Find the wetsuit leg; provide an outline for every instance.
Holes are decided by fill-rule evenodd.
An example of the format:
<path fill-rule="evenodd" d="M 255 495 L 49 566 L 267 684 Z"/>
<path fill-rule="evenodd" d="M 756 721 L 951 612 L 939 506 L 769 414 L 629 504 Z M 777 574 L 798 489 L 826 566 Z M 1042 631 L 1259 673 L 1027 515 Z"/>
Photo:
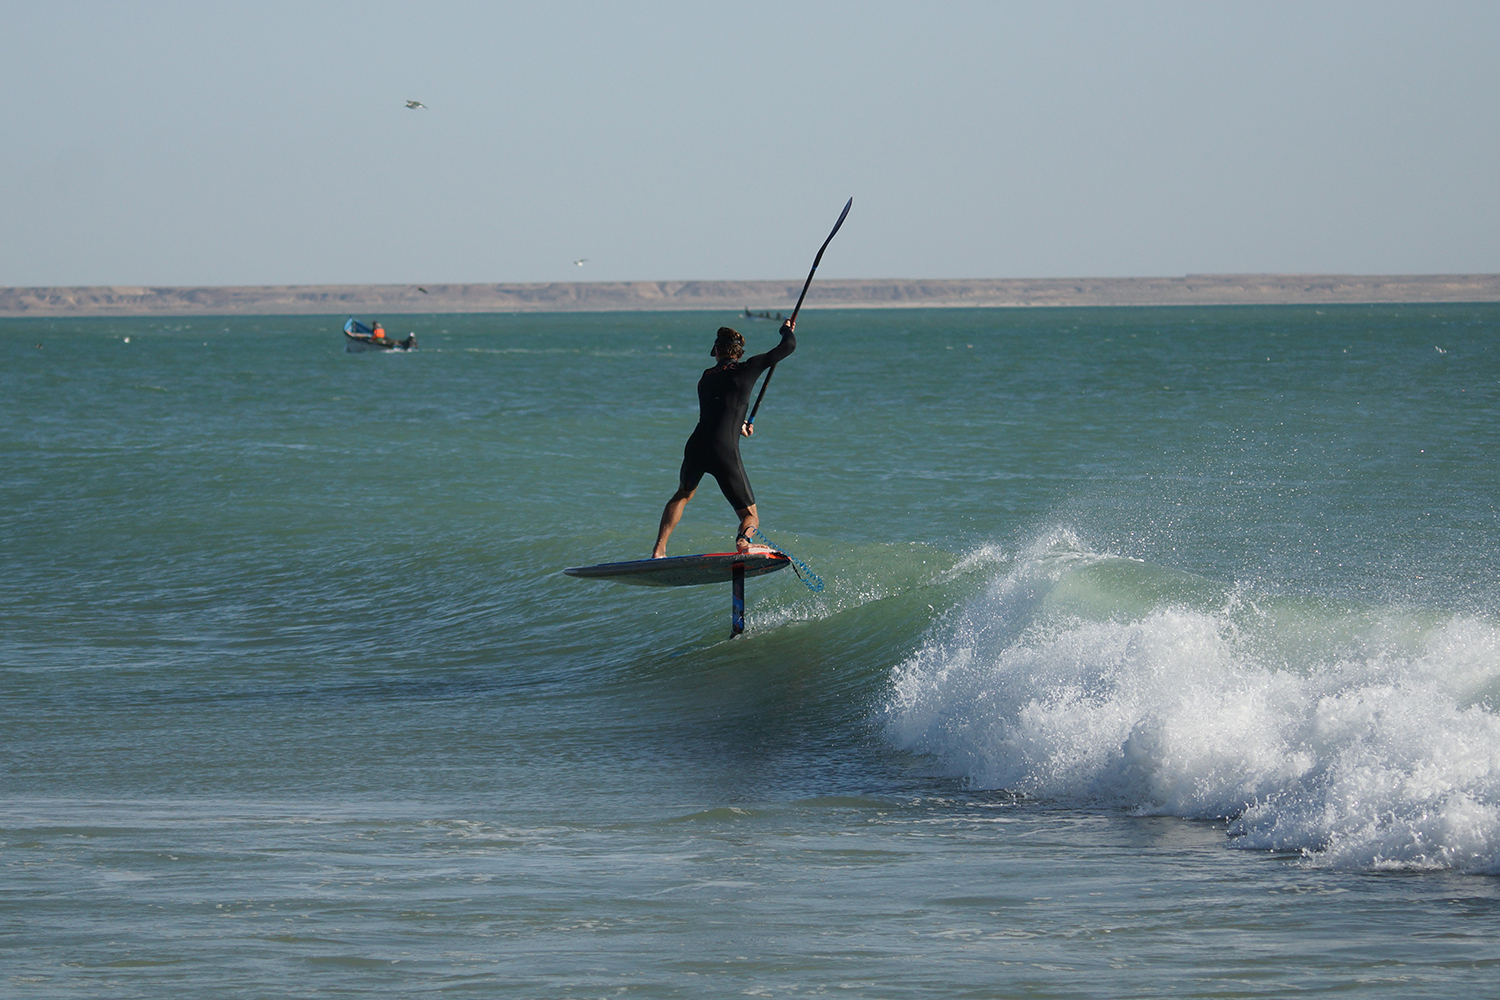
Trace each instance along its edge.
<path fill-rule="evenodd" d="M 714 476 L 722 492 L 733 508 L 738 511 L 753 506 L 755 499 L 741 460 L 737 452 L 732 458 L 727 460 L 722 457 L 707 470 Z"/>
<path fill-rule="evenodd" d="M 690 492 L 696 489 L 704 474 L 708 471 L 703 462 L 689 450 L 685 454 L 679 473 L 679 486 L 682 491 Z"/>

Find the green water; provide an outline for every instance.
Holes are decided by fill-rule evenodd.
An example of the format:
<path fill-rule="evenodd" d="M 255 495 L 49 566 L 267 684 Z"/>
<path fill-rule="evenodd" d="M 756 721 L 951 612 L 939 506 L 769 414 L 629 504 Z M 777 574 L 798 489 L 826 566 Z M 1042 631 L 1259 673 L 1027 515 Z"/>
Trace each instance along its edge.
<path fill-rule="evenodd" d="M 339 318 L 0 320 L 0 580 L 0 976 L 15 996 L 610 995 L 1117 996 L 1478 995 L 1495 979 L 1500 908 L 1500 538 L 1496 531 L 1500 305 L 1309 308 L 835 311 L 806 313 L 743 452 L 769 538 L 811 564 L 828 588 L 813 595 L 788 572 L 749 582 L 748 636 L 728 640 L 728 587 L 655 591 L 563 577 L 562 567 L 646 556 L 696 414 L 695 382 L 724 314 L 382 316 L 393 335 L 419 334 L 413 354 L 343 354 Z M 707 480 L 673 538 L 673 553 L 725 549 L 736 522 Z M 743 322 L 751 353 L 775 343 L 775 324 Z"/>

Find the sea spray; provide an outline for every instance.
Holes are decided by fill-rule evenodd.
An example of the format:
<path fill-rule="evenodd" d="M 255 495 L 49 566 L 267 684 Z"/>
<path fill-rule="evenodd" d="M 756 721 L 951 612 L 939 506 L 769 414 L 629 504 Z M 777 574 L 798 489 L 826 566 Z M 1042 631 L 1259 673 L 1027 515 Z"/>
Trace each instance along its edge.
<path fill-rule="evenodd" d="M 1350 868 L 1447 868 L 1500 872 L 1500 720 L 1493 700 L 1500 682 L 1500 628 L 1483 620 L 1279 601 L 1188 578 L 1163 588 L 1166 570 L 1088 549 L 1074 535 L 1061 530 L 1041 539 L 941 626 L 893 673 L 884 717 L 890 739 L 902 748 L 930 754 L 942 770 L 983 789 L 1006 789 L 1045 799 L 1181 817 L 1229 819 L 1233 846 L 1299 851 L 1315 862 Z"/>

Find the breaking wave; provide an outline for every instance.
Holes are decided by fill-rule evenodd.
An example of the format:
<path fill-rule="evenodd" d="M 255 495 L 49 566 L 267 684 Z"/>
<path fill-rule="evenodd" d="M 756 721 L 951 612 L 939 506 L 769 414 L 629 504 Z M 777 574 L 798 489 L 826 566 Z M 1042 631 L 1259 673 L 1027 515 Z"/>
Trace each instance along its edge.
<path fill-rule="evenodd" d="M 888 737 L 899 747 L 931 755 L 941 770 L 982 789 L 1006 789 L 1039 798 L 1190 818 L 1227 818 L 1234 847 L 1302 852 L 1312 863 L 1359 869 L 1446 869 L 1500 873 L 1500 626 L 1479 618 L 1276 598 L 1227 587 L 1127 558 L 1091 551 L 1065 530 L 1039 541 L 993 577 L 984 592 L 937 623 L 918 651 L 893 671 L 883 716 Z"/>

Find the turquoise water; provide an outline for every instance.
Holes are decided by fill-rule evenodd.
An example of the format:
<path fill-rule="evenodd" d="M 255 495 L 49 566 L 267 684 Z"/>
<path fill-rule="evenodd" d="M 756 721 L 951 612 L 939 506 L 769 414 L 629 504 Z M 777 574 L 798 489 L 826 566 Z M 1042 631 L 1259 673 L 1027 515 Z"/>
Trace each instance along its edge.
<path fill-rule="evenodd" d="M 1500 467 L 1500 305 L 1308 308 L 808 312 L 744 451 L 767 535 L 811 565 L 828 586 L 814 595 L 789 572 L 748 582 L 748 636 L 729 641 L 728 587 L 655 591 L 566 578 L 562 567 L 646 556 L 696 412 L 694 385 L 722 314 L 386 316 L 392 334 L 420 337 L 412 355 L 343 354 L 337 318 L 0 320 L 0 580 L 0 974 L 7 996 L 461 996 L 1276 997 L 1290 995 L 1483 996 L 1500 974 L 1500 537 L 1495 526 Z M 726 549 L 735 531 L 730 509 L 707 480 L 673 539 L 673 553 Z M 744 322 L 752 352 L 775 343 L 774 324 Z"/>

